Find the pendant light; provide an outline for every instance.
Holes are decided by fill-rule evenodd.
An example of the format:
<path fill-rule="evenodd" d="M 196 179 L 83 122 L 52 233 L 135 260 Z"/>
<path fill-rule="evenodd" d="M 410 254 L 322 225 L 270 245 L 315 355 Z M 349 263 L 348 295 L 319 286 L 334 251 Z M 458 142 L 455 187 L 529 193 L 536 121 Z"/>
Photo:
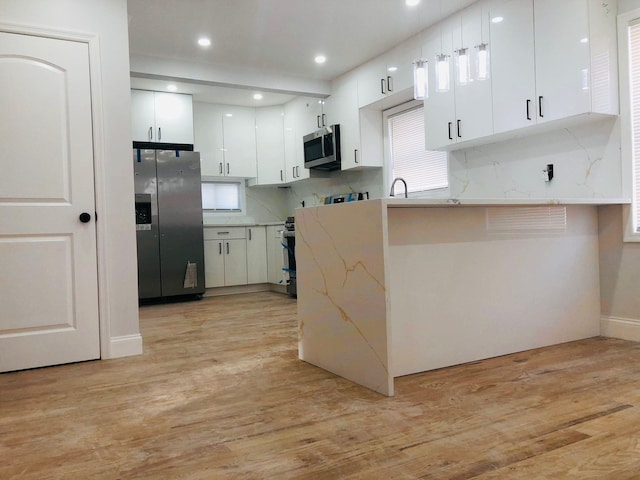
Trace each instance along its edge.
<path fill-rule="evenodd" d="M 475 79 L 479 81 L 488 80 L 490 75 L 490 64 L 489 45 L 484 42 L 484 33 L 483 29 L 484 25 L 484 15 L 481 15 L 480 31 L 481 37 L 481 43 L 475 46 Z M 496 17 L 496 23 L 502 22 L 502 17 Z"/>
<path fill-rule="evenodd" d="M 467 85 L 470 80 L 470 64 L 468 52 L 468 48 L 462 48 L 456 51 L 456 80 L 458 85 Z"/>
<path fill-rule="evenodd" d="M 422 58 L 414 61 L 413 64 L 414 92 L 414 99 L 419 100 L 423 100 L 428 97 L 428 64 L 427 60 Z"/>
<path fill-rule="evenodd" d="M 428 98 L 428 61 L 423 58 L 419 58 L 413 61 L 413 74 L 414 96 L 414 100 L 423 100 Z M 421 15 L 421 6 L 418 10 L 418 27 L 422 28 Z M 419 1 L 411 4 L 416 5 L 420 2 Z M 407 0 L 407 5 L 410 5 L 409 1 Z M 421 31 L 420 36 L 422 35 L 422 29 Z"/>
<path fill-rule="evenodd" d="M 485 43 L 481 43 L 475 47 L 476 51 L 476 61 L 475 78 L 480 81 L 489 79 L 490 73 L 489 45 Z"/>
<path fill-rule="evenodd" d="M 435 55 L 435 91 L 441 93 L 447 93 L 450 89 L 450 56 L 444 53 L 443 42 L 443 25 L 441 19 L 439 23 L 441 45 L 440 54 Z M 442 19 L 442 0 L 439 3 L 440 10 L 439 18 Z"/>

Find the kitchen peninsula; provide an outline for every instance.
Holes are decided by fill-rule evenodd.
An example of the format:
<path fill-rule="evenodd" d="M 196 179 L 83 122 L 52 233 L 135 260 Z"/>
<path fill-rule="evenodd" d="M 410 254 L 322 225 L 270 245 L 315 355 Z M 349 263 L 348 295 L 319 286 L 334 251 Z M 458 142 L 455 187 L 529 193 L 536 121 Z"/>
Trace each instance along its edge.
<path fill-rule="evenodd" d="M 296 249 L 298 285 L 299 358 L 388 396 L 394 395 L 394 377 L 599 335 L 600 323 L 597 205 L 625 201 L 596 199 L 564 201 L 534 200 L 499 200 L 415 199 L 391 198 L 296 209 Z"/>

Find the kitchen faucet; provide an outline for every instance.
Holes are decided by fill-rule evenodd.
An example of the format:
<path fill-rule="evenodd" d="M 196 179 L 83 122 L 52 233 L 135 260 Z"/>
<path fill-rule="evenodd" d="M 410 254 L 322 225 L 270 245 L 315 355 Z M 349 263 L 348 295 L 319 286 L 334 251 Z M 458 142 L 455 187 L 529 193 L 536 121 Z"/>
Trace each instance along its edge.
<path fill-rule="evenodd" d="M 401 181 L 404 185 L 404 190 L 405 190 L 404 194 L 405 198 L 408 198 L 407 188 L 407 184 L 405 180 L 400 177 L 398 177 L 393 180 L 390 191 L 390 196 L 394 197 L 394 188 L 395 184 L 397 181 Z"/>

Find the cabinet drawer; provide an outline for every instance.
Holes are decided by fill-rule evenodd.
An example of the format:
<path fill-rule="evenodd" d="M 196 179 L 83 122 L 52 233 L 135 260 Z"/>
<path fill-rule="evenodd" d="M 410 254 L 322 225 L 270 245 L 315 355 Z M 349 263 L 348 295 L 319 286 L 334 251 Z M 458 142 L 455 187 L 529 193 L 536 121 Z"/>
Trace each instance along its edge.
<path fill-rule="evenodd" d="M 242 239 L 246 238 L 246 227 L 204 227 L 204 240 L 214 240 L 237 239 Z"/>

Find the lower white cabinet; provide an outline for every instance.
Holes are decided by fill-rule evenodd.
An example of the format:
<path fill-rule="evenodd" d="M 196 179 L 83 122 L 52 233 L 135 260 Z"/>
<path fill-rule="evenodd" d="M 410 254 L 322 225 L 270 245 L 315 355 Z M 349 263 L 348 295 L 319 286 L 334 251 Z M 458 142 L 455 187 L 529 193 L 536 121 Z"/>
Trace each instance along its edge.
<path fill-rule="evenodd" d="M 267 236 L 266 227 L 262 226 L 232 226 L 228 227 L 204 227 L 205 278 L 205 284 L 207 288 L 266 283 L 268 279 Z"/>
<path fill-rule="evenodd" d="M 221 228 L 204 228 L 205 277 L 205 284 L 206 288 L 240 285 L 246 285 L 248 281 L 246 231 L 245 227 L 225 227 Z"/>
<path fill-rule="evenodd" d="M 266 226 L 266 240 L 267 262 L 267 274 L 269 283 L 283 285 L 285 284 L 284 265 L 284 251 L 282 233 L 284 229 L 283 225 Z"/>
<path fill-rule="evenodd" d="M 267 271 L 267 250 L 266 227 L 262 226 L 254 226 L 250 227 L 246 227 L 247 271 L 247 284 L 266 283 L 268 278 Z"/>

